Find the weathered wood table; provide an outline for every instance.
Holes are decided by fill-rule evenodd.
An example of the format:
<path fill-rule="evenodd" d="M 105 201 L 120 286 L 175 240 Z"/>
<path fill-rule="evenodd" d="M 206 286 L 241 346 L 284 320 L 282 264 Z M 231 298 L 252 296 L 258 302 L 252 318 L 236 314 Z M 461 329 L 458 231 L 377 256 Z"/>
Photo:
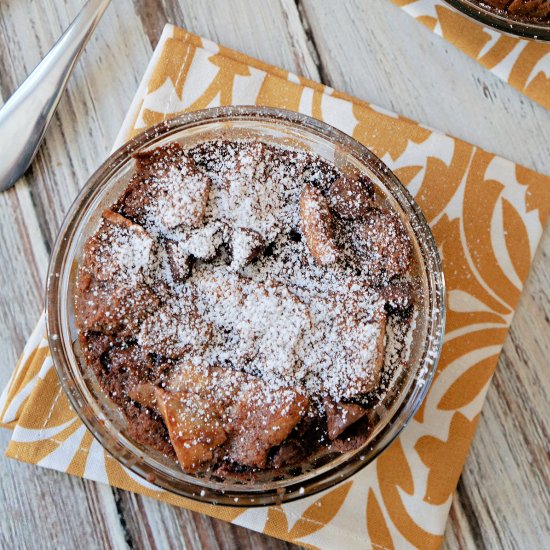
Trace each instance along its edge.
<path fill-rule="evenodd" d="M 114 0 L 77 68 L 39 154 L 27 175 L 10 191 L 0 195 L 0 385 L 4 385 L 40 313 L 49 251 L 67 208 L 83 184 L 108 153 L 165 22 L 170 21 L 203 36 L 413 118 L 550 175 L 550 111 L 544 110 L 420 25 L 387 0 Z M 454 499 L 446 534 L 446 548 L 534 549 L 550 542 L 550 465 L 549 461 L 550 371 L 550 231 L 546 232 L 491 387 L 471 453 Z M 0 458 L 0 548 L 284 548 L 286 543 L 117 489 Z M 48 50 L 79 9 L 84 0 L 0 0 L 0 99 L 6 99 Z M 6 448 L 9 432 L 0 431 L 0 448 Z"/>

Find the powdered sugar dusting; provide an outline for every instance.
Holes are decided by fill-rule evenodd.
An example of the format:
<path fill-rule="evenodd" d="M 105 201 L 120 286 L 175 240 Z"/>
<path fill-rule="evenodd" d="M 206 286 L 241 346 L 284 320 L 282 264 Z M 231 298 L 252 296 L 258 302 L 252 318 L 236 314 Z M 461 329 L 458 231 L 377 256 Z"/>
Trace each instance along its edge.
<path fill-rule="evenodd" d="M 253 141 L 204 143 L 186 152 L 177 145 L 138 155 L 138 169 L 124 195 L 106 214 L 96 234 L 87 243 L 77 299 L 77 318 L 93 369 L 120 389 L 111 397 L 133 418 L 137 411 L 149 411 L 147 422 L 163 422 L 182 468 L 194 470 L 203 462 L 232 463 L 257 468 L 286 463 L 298 443 L 283 443 L 312 429 L 318 445 L 327 440 L 326 416 L 335 439 L 345 427 L 364 418 L 367 410 L 395 390 L 398 374 L 406 368 L 417 311 L 410 241 L 397 217 L 376 201 L 372 185 L 367 179 L 352 180 L 315 155 Z M 113 378 L 115 356 L 131 374 Z M 105 316 L 118 320 L 106 328 Z M 280 444 L 280 453 L 269 458 Z"/>
<path fill-rule="evenodd" d="M 107 281 L 113 279 L 132 285 L 136 284 L 139 276 L 150 262 L 154 239 L 139 226 L 134 224 L 127 224 L 125 220 L 117 225 L 117 218 L 116 214 L 108 213 L 109 217 L 105 218 L 95 240 L 89 243 L 88 253 L 93 254 L 98 265 L 97 274 L 98 279 Z"/>

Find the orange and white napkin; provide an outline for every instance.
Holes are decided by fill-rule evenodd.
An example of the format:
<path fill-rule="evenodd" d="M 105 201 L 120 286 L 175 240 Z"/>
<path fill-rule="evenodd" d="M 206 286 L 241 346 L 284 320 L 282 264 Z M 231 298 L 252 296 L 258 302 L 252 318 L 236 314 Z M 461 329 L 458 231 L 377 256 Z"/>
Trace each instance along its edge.
<path fill-rule="evenodd" d="M 159 121 L 182 112 L 220 105 L 257 104 L 296 110 L 330 123 L 367 145 L 392 168 L 416 199 L 431 226 L 442 255 L 448 290 L 448 320 L 444 346 L 436 377 L 419 412 L 395 442 L 377 460 L 346 481 L 318 495 L 280 506 L 249 509 L 212 506 L 172 495 L 135 476 L 106 453 L 75 415 L 59 384 L 45 340 L 43 319 L 35 330 L 0 401 L 0 421 L 13 432 L 7 451 L 9 457 L 106 483 L 210 515 L 312 548 L 437 548 L 442 540 L 452 496 L 465 460 L 487 390 L 550 209 L 550 179 L 455 138 L 434 131 L 392 113 L 228 49 L 170 25 L 164 31 L 119 136 L 118 143 Z"/>
<path fill-rule="evenodd" d="M 443 0 L 391 0 L 420 22 L 453 44 L 506 82 L 546 108 L 550 110 L 550 43 L 537 42 L 505 35 L 491 28 L 486 27 L 449 7 Z"/>

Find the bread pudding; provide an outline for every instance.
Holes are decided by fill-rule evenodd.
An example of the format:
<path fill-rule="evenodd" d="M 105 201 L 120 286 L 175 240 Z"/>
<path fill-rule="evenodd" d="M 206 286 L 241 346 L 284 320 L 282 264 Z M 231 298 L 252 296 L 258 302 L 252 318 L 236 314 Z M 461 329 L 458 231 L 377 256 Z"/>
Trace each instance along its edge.
<path fill-rule="evenodd" d="M 477 4 L 483 7 L 489 8 L 497 13 L 510 17 L 514 19 L 539 22 L 546 22 L 550 25 L 550 0 L 475 0 Z"/>
<path fill-rule="evenodd" d="M 344 173 L 314 153 L 247 139 L 209 141 L 186 149 L 175 143 L 135 155 L 135 172 L 121 197 L 104 212 L 96 232 L 86 241 L 79 266 L 75 302 L 77 329 L 86 364 L 109 399 L 125 416 L 131 437 L 176 461 L 186 473 L 211 472 L 221 476 L 241 476 L 299 466 L 322 450 L 339 453 L 360 447 L 370 436 L 379 404 L 401 390 L 397 381 L 407 369 L 415 324 L 423 298 L 414 246 L 403 220 L 367 176 L 351 171 Z"/>

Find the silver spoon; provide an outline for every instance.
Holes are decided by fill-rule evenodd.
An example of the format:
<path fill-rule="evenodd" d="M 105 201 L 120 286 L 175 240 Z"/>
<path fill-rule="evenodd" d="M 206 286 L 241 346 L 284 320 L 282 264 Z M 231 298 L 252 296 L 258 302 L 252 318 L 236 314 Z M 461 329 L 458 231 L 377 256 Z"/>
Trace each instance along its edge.
<path fill-rule="evenodd" d="M 0 110 L 0 192 L 10 188 L 25 172 L 33 160 L 74 67 L 81 53 L 111 0 L 88 0 L 73 22 L 46 56 Z"/>

